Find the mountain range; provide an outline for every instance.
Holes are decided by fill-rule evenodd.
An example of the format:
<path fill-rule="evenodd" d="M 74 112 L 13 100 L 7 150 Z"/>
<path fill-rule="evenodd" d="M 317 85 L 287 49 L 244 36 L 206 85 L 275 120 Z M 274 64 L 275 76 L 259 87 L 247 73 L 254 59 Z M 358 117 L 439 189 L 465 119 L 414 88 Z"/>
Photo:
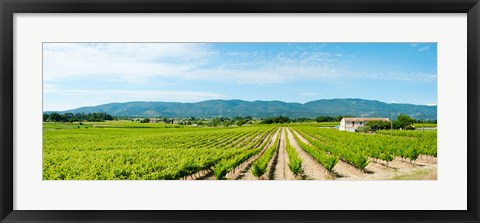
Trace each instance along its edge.
<path fill-rule="evenodd" d="M 291 118 L 305 117 L 312 118 L 320 116 L 336 116 L 341 115 L 345 116 L 366 117 L 395 117 L 399 114 L 405 114 L 416 119 L 424 119 L 437 120 L 437 106 L 389 103 L 374 100 L 356 99 L 322 99 L 303 103 L 291 103 L 280 101 L 255 101 L 233 100 L 210 100 L 192 103 L 168 102 L 138 102 L 112 103 L 95 106 L 84 107 L 58 112 L 61 113 L 83 113 L 104 112 L 116 116 L 139 117 L 175 117 L 179 118 L 196 117 L 206 118 L 223 116 L 222 117 L 250 116 L 260 118 L 279 116 L 287 116 Z"/>

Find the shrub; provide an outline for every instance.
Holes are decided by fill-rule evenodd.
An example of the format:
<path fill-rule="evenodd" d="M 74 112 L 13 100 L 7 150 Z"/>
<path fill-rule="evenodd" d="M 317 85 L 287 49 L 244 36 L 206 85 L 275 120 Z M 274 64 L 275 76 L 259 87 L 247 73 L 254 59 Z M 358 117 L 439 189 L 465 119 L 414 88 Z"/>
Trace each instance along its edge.
<path fill-rule="evenodd" d="M 369 126 L 361 126 L 359 127 L 354 131 L 358 132 L 367 133 L 372 131 L 372 128 Z"/>
<path fill-rule="evenodd" d="M 391 123 L 387 121 L 374 120 L 372 121 L 367 122 L 365 126 L 371 127 L 373 131 L 380 130 L 390 129 L 391 125 Z"/>

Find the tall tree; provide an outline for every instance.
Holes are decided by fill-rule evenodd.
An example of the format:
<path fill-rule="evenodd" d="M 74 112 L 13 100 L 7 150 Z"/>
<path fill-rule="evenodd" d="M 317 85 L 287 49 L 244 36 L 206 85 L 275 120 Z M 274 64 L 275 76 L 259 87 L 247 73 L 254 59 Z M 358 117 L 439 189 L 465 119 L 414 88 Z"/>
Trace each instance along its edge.
<path fill-rule="evenodd" d="M 55 113 L 51 113 L 50 116 L 50 121 L 57 122 L 58 122 L 62 121 L 62 117 L 59 113 L 53 112 Z"/>
<path fill-rule="evenodd" d="M 48 121 L 48 120 L 50 116 L 49 114 L 43 114 L 43 120 L 44 122 Z"/>
<path fill-rule="evenodd" d="M 398 126 L 403 129 L 409 129 L 413 128 L 412 126 L 415 120 L 410 117 L 407 115 L 403 114 L 399 114 L 397 117 Z"/>

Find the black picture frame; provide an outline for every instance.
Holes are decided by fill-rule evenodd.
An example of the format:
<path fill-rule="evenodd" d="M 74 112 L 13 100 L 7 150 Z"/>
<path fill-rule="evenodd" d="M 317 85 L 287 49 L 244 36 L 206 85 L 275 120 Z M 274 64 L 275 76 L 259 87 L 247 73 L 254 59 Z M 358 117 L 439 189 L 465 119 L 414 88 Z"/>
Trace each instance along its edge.
<path fill-rule="evenodd" d="M 145 0 L 139 1 L 129 0 L 0 0 L 1 22 L 1 44 L 0 65 L 1 69 L 0 126 L 0 163 L 0 216 L 1 222 L 390 222 L 479 222 L 479 189 L 478 185 L 479 175 L 479 118 L 479 58 L 479 36 L 480 7 L 479 0 L 314 0 Z M 13 17 L 14 13 L 179 13 L 189 13 L 467 13 L 468 75 L 467 91 L 468 103 L 468 161 L 468 191 L 467 210 L 460 211 L 456 210 L 423 211 L 419 210 L 399 211 L 259 211 L 252 210 L 244 211 L 134 211 L 37 211 L 13 210 L 13 131 L 14 104 L 13 85 Z"/>

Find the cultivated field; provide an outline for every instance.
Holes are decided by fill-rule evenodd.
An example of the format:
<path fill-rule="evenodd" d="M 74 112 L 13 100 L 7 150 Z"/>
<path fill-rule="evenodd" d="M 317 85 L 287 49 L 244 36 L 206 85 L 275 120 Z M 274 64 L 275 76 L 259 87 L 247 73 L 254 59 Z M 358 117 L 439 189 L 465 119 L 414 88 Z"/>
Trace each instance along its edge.
<path fill-rule="evenodd" d="M 43 140 L 43 180 L 50 180 L 215 180 L 223 179 L 234 180 L 387 180 L 391 179 L 410 180 L 435 180 L 437 176 L 437 130 L 419 131 L 380 131 L 370 134 L 341 132 L 330 128 L 333 123 L 324 126 L 317 124 L 254 125 L 239 127 L 219 127 L 215 128 L 182 126 L 153 123 L 139 123 L 124 121 L 85 123 L 81 126 L 77 123 L 44 123 Z"/>

